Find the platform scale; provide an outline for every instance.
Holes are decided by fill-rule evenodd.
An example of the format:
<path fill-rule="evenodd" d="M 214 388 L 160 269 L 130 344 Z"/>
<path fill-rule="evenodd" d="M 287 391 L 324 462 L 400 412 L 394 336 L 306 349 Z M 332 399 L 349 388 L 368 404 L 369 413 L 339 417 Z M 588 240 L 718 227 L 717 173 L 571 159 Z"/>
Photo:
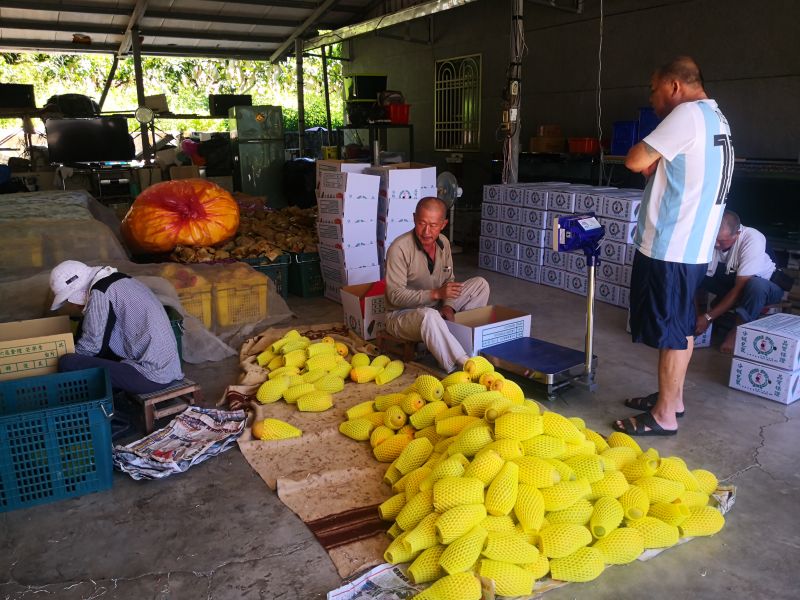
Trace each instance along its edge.
<path fill-rule="evenodd" d="M 598 221 L 593 213 L 556 217 L 553 222 L 553 250 L 560 252 L 582 250 L 586 257 L 588 273 L 585 347 L 584 352 L 530 337 L 524 337 L 486 348 L 480 352 L 494 366 L 532 380 L 545 386 L 548 400 L 552 400 L 558 390 L 573 384 L 582 385 L 592 391 L 596 390 L 595 373 L 597 358 L 593 353 L 595 267 L 599 263 L 600 249 L 599 245 L 605 233 L 605 228 Z"/>

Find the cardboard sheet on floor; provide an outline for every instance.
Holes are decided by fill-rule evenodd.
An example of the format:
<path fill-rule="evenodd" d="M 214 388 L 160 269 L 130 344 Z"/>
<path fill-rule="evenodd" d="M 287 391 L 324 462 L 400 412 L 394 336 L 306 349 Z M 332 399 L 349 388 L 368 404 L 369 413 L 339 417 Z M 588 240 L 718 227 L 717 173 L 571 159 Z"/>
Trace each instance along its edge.
<path fill-rule="evenodd" d="M 400 391 L 412 383 L 416 377 L 426 371 L 413 363 L 407 365 L 403 375 L 389 384 L 379 387 L 372 383 L 363 384 L 347 383 L 343 391 L 334 395 L 334 408 L 321 413 L 305 413 L 282 401 L 265 405 L 255 404 L 255 418 L 276 418 L 287 422 L 304 431 L 301 437 L 287 440 L 268 442 L 253 439 L 248 428 L 238 441 L 243 456 L 270 488 L 277 490 L 278 497 L 310 527 L 327 551 L 341 576 L 346 577 L 382 562 L 389 540 L 384 534 L 390 523 L 379 521 L 376 507 L 391 495 L 391 489 L 381 482 L 388 464 L 376 462 L 368 443 L 354 441 L 339 433 L 338 426 L 344 420 L 347 409 L 378 394 Z M 304 328 L 296 326 L 270 330 L 243 345 L 240 357 L 243 375 L 241 385 L 229 386 L 224 400 L 247 402 L 266 378 L 266 372 L 255 364 L 255 355 L 292 328 L 304 335 L 316 340 L 328 335 L 348 344 L 353 352 L 376 349 L 349 335 L 342 323 Z"/>

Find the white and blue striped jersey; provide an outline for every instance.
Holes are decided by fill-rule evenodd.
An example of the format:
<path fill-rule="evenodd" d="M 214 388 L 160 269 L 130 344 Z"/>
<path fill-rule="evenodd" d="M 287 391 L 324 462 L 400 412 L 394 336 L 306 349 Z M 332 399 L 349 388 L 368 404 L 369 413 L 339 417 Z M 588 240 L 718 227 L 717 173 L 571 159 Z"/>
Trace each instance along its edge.
<path fill-rule="evenodd" d="M 733 168 L 734 154 L 728 122 L 713 100 L 706 99 L 679 104 L 643 141 L 662 155 L 656 170 L 646 185 L 634 243 L 643 254 L 653 259 L 688 264 L 702 264 L 710 262 L 730 185 Z"/>

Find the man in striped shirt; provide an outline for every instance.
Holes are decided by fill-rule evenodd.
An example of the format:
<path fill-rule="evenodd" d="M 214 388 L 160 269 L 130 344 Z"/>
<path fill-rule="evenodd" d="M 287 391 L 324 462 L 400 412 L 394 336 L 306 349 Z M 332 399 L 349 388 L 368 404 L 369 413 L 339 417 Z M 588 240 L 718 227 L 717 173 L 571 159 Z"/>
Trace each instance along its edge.
<path fill-rule="evenodd" d="M 673 60 L 656 70 L 651 79 L 651 104 L 662 121 L 656 129 L 630 150 L 624 163 L 630 170 L 642 173 L 647 179 L 635 242 L 637 248 L 631 280 L 631 329 L 633 341 L 659 349 L 658 373 L 659 393 L 627 400 L 625 405 L 645 412 L 614 422 L 614 429 L 633 435 L 674 435 L 677 431 L 677 418 L 684 414 L 683 384 L 692 353 L 696 320 L 694 296 L 705 275 L 713 250 L 731 179 L 734 158 L 729 125 L 717 104 L 706 95 L 700 70 L 692 58 L 683 56 Z"/>
<path fill-rule="evenodd" d="M 177 344 L 164 308 L 149 288 L 142 283 L 110 267 L 90 267 L 81 262 L 68 260 L 56 266 L 51 273 L 50 285 L 55 297 L 51 310 L 57 310 L 67 302 L 83 307 L 84 316 L 75 346 L 75 353 L 63 355 L 59 361 L 59 371 L 71 371 L 97 367 L 107 368 L 113 389 L 138 394 L 151 393 L 167 387 L 174 381 L 183 379 Z"/>

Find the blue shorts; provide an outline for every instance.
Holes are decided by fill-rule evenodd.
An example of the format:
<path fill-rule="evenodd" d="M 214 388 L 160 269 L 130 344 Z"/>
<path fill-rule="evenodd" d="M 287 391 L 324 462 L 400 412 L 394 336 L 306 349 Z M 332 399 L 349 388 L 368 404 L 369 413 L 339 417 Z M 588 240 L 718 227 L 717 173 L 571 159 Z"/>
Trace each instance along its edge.
<path fill-rule="evenodd" d="M 630 301 L 630 319 L 632 340 L 659 349 L 687 349 L 687 336 L 693 336 L 696 325 L 695 294 L 702 283 L 707 271 L 707 264 L 685 264 L 652 259 L 637 251 L 634 260 L 631 280 Z"/>

